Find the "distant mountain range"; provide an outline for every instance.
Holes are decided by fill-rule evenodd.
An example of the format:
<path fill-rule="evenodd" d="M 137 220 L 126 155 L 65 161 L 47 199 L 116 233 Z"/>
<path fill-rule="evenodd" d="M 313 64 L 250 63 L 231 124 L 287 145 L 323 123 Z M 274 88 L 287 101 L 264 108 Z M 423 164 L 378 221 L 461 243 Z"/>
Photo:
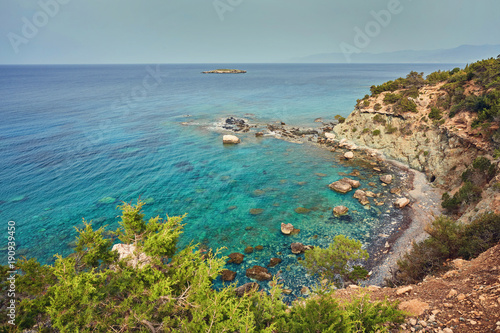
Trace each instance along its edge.
<path fill-rule="evenodd" d="M 468 63 L 492 57 L 497 57 L 500 53 L 500 45 L 462 45 L 458 47 L 450 49 L 426 50 L 405 50 L 392 52 L 376 53 L 354 53 L 350 55 L 350 62 L 355 63 Z M 323 54 L 317 54 L 304 57 L 291 59 L 292 62 L 307 63 L 347 63 L 349 62 L 343 53 L 325 53 Z"/>

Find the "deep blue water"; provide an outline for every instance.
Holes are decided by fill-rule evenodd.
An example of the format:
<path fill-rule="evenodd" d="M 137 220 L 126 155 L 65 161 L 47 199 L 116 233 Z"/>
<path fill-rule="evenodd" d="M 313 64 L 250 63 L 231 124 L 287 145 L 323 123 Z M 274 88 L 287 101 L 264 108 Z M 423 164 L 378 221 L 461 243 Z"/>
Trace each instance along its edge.
<path fill-rule="evenodd" d="M 118 204 L 122 201 L 135 201 L 139 196 L 149 204 L 145 208 L 146 217 L 187 214 L 185 232 L 180 241 L 181 247 L 193 240 L 213 249 L 225 246 L 224 254 L 243 250 L 246 246 L 263 245 L 265 250 L 248 255 L 243 266 L 228 265 L 230 269 L 237 269 L 239 282 L 249 282 L 243 270 L 255 264 L 265 265 L 271 257 L 281 257 L 285 262 L 270 271 L 275 274 L 280 268 L 286 285 L 296 289 L 307 280 L 288 247 L 293 240 L 315 245 L 327 245 L 336 234 L 343 233 L 369 244 L 379 226 L 399 217 L 387 205 L 366 210 L 349 195 L 340 195 L 329 190 L 326 185 L 342 177 L 337 173 L 353 171 L 354 166 L 339 164 L 336 154 L 308 145 L 299 145 L 270 138 L 256 139 L 253 134 L 243 134 L 241 145 L 228 147 L 221 144 L 221 133 L 204 126 L 181 126 L 181 122 L 188 120 L 203 125 L 209 125 L 225 116 L 247 116 L 260 121 L 280 120 L 297 125 L 312 125 L 316 117 L 331 119 L 337 114 L 348 116 L 357 100 L 369 92 L 369 86 L 405 75 L 411 70 L 429 72 L 439 69 L 452 69 L 453 65 L 433 64 L 419 65 L 411 64 L 379 65 L 361 64 L 339 65 L 247 64 L 229 66 L 248 70 L 244 75 L 203 75 L 201 71 L 229 65 L 191 65 L 41 66 L 0 66 L 0 223 L 6 227 L 9 220 L 16 221 L 18 253 L 50 263 L 55 253 L 68 254 L 75 235 L 74 226 L 81 226 L 82 218 L 93 220 L 95 226 L 108 225 L 112 230 L 117 227 Z M 351 209 L 351 221 L 342 221 L 331 219 L 331 208 L 342 203 Z M 291 223 L 302 230 L 297 236 L 285 237 L 279 231 L 281 222 Z M 6 261 L 6 231 L 0 246 L 2 264 Z M 363 186 L 377 176 L 363 169 Z M 293 210 L 298 207 L 312 208 L 309 214 L 298 214 Z M 263 214 L 253 216 L 248 212 L 253 208 L 264 209 Z M 149 73 L 158 72 L 162 75 L 154 77 Z"/>

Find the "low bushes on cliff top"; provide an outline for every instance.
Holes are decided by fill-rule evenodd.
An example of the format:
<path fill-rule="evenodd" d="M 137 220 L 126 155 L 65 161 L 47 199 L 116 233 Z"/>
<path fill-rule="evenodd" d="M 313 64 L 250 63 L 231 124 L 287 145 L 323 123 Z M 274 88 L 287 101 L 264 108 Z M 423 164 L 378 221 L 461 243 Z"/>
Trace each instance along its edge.
<path fill-rule="evenodd" d="M 469 224 L 465 225 L 459 223 L 448 217 L 442 216 L 436 218 L 426 231 L 430 236 L 423 241 L 413 244 L 412 249 L 398 261 L 398 267 L 393 273 L 391 278 L 387 282 L 391 285 L 402 285 L 416 283 L 420 281 L 427 275 L 441 272 L 447 268 L 443 265 L 446 260 L 461 257 L 465 259 L 471 259 L 495 245 L 500 241 L 500 214 L 488 213 L 479 217 Z"/>

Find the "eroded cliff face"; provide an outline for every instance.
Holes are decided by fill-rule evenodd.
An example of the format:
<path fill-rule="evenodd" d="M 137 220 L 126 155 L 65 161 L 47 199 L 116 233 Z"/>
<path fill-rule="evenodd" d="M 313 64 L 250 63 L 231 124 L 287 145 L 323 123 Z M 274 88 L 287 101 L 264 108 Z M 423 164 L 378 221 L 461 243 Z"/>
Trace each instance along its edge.
<path fill-rule="evenodd" d="M 445 93 L 440 89 L 442 85 L 420 87 L 418 98 L 407 97 L 416 104 L 416 112 L 397 112 L 391 104 L 383 101 L 387 92 L 361 100 L 356 108 L 343 123 L 336 125 L 333 130 L 339 140 L 344 138 L 360 146 L 364 146 L 379 150 L 388 158 L 397 160 L 415 169 L 424 172 L 431 183 L 443 189 L 452 193 L 456 192 L 462 184 L 462 174 L 473 162 L 478 157 L 482 155 L 494 162 L 492 155 L 493 149 L 489 142 L 484 136 L 484 131 L 472 127 L 474 114 L 467 112 L 460 113 L 450 118 L 445 110 L 441 115 L 441 119 L 430 119 L 429 114 L 431 109 Z M 489 211 L 499 212 L 500 195 L 496 189 L 490 187 L 500 181 L 500 177 L 496 176 L 483 190 L 482 201 L 463 212 L 462 220 L 470 220 L 482 213 Z M 474 93 L 474 86 L 469 90 Z M 394 94 L 403 93 L 395 90 Z"/>
<path fill-rule="evenodd" d="M 356 110 L 347 118 L 345 123 L 337 125 L 334 129 L 338 137 L 347 139 L 359 145 L 379 150 L 384 153 L 386 157 L 397 160 L 413 168 L 424 172 L 431 182 L 447 190 L 459 186 L 461 182 L 460 175 L 483 151 L 460 138 L 452 135 L 447 131 L 433 125 L 423 124 L 418 125 L 415 119 L 404 119 L 390 115 L 383 115 L 378 113 Z M 407 134 L 403 134 L 398 130 L 392 133 L 388 133 L 388 126 L 398 128 L 411 127 L 406 130 Z M 378 114 L 379 123 L 373 120 Z M 377 130 L 381 132 L 378 135 Z"/>
<path fill-rule="evenodd" d="M 471 126 L 473 117 L 466 113 L 450 118 L 444 114 L 442 121 L 436 121 L 428 117 L 431 108 L 444 93 L 440 91 L 441 84 L 431 87 L 427 86 L 419 90 L 419 96 L 415 98 L 409 97 L 417 106 L 417 112 L 394 113 L 391 105 L 383 101 L 387 93 L 383 93 L 360 102 L 356 110 L 351 113 L 344 123 L 335 126 L 334 131 L 339 138 L 345 138 L 359 145 L 377 149 L 384 153 L 386 157 L 397 160 L 413 168 L 424 172 L 432 183 L 448 191 L 453 189 L 461 184 L 461 174 L 478 156 L 487 155 L 492 151 L 490 147 Z"/>

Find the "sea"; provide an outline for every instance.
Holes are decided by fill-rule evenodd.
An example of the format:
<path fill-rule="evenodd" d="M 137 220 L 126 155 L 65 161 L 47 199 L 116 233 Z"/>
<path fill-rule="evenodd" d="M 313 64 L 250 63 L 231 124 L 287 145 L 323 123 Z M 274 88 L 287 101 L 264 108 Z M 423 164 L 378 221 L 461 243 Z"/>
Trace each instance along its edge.
<path fill-rule="evenodd" d="M 54 254 L 69 255 L 75 243 L 76 227 L 81 228 L 84 220 L 92 222 L 95 229 L 104 226 L 111 231 L 117 229 L 120 212 L 116 207 L 124 202 L 135 203 L 139 198 L 146 203 L 144 210 L 146 218 L 184 215 L 184 231 L 179 240 L 179 249 L 192 243 L 225 255 L 261 245 L 262 249 L 246 255 L 242 265 L 228 264 L 227 268 L 236 271 L 237 284 L 250 282 L 244 271 L 254 265 L 266 266 L 272 256 L 283 260 L 269 272 L 279 275 L 284 285 L 292 291 L 289 297 L 300 297 L 302 287 L 314 284 L 315 278 L 306 272 L 290 249 L 291 242 L 325 247 L 340 233 L 361 241 L 366 248 L 379 238 L 380 229 L 401 220 L 401 214 L 388 204 L 366 209 L 348 194 L 344 195 L 332 191 L 326 186 L 356 169 L 361 172 L 362 188 L 378 178 L 371 170 L 344 163 L 334 153 L 311 144 L 298 144 L 266 136 L 257 139 L 253 132 L 237 134 L 243 142 L 234 146 L 222 145 L 223 132 L 214 125 L 232 116 L 263 124 L 279 121 L 289 125 L 317 127 L 316 118 L 333 119 L 335 115 L 348 116 L 359 98 L 370 93 L 369 86 L 407 75 L 411 71 L 429 73 L 438 69 L 447 70 L 460 66 L 455 64 L 166 64 L 155 65 L 0 65 L 0 231 L 0 262 L 7 265 L 7 225 L 15 223 L 16 258 L 33 257 L 46 264 L 54 263 Z M 227 67 L 247 70 L 246 74 L 201 74 L 207 70 Z M 341 219 L 332 217 L 332 207 L 345 204 L 350 210 L 348 217 Z M 284 236 L 280 230 L 281 223 L 291 223 L 301 231 L 295 236 Z M 307 213 L 297 213 L 297 207 L 307 208 Z M 268 288 L 268 282 L 259 282 L 264 290 Z M 224 284 L 218 278 L 214 284 L 219 287 Z"/>

